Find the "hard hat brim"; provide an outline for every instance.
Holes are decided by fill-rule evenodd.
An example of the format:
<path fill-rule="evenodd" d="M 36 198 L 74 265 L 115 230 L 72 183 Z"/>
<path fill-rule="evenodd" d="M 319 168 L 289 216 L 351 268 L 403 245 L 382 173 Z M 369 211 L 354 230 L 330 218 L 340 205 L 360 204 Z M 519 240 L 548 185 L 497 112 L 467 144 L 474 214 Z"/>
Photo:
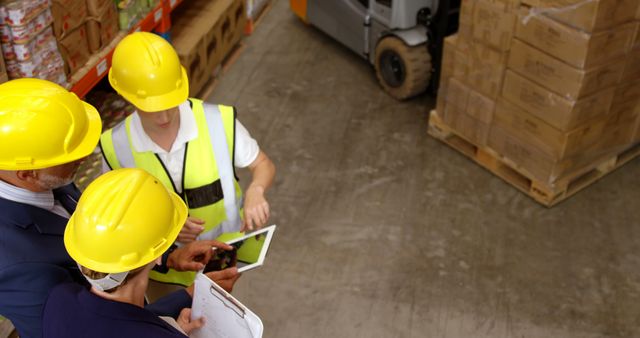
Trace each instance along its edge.
<path fill-rule="evenodd" d="M 134 93 L 130 93 L 116 85 L 111 81 L 113 67 L 109 73 L 109 79 L 112 86 L 118 93 L 137 108 L 145 112 L 158 112 L 176 107 L 185 102 L 189 96 L 189 83 L 187 74 L 185 68 L 181 65 L 181 86 L 172 91 L 161 95 L 154 96 L 140 97 Z"/>
<path fill-rule="evenodd" d="M 154 250 L 150 249 L 145 252 L 135 263 L 125 265 L 118 261 L 108 262 L 100 262 L 93 259 L 86 253 L 81 252 L 75 244 L 80 240 L 75 237 L 75 213 L 70 217 L 64 232 L 64 241 L 65 247 L 71 258 L 79 264 L 94 271 L 106 273 L 119 273 L 136 269 L 152 262 L 159 257 L 171 247 L 177 238 L 188 216 L 188 208 L 178 195 L 171 191 L 168 191 L 172 199 L 174 208 L 177 214 L 175 224 L 166 238 L 166 242 Z"/>

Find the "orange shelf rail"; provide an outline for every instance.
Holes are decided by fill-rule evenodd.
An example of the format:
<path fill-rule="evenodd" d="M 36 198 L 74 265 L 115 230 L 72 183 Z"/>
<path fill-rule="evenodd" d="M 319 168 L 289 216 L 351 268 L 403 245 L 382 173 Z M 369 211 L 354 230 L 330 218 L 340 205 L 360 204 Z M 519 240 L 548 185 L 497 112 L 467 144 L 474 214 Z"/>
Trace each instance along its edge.
<path fill-rule="evenodd" d="M 161 33 L 167 32 L 170 28 L 170 12 L 184 0 L 162 0 L 158 5 L 151 10 L 145 17 L 137 23 L 127 32 L 121 32 L 111 43 L 89 59 L 86 65 L 75 73 L 71 78 L 71 91 L 82 98 L 95 86 L 99 83 L 106 74 L 111 66 L 111 62 L 114 48 L 120 40 L 129 33 L 140 31 L 151 31 L 155 30 Z"/>

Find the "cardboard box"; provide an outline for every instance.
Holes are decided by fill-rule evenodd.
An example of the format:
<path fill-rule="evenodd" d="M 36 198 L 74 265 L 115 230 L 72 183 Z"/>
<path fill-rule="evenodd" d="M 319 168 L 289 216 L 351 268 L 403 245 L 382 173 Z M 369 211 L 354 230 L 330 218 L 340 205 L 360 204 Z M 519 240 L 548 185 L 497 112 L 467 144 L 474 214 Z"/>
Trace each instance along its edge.
<path fill-rule="evenodd" d="M 573 67 L 551 56 L 516 39 L 513 43 L 509 57 L 508 68 L 565 98 L 571 100 L 576 100 L 580 98 L 607 88 L 612 87 L 619 83 L 624 70 L 626 59 L 621 57 L 612 60 L 604 65 L 585 70 Z"/>
<path fill-rule="evenodd" d="M 449 104 L 457 106 L 464 110 L 466 110 L 469 98 L 470 88 L 460 80 L 456 78 L 450 78 L 448 88 L 446 92 L 445 99 Z"/>
<path fill-rule="evenodd" d="M 87 17 L 87 7 L 86 0 L 52 0 L 51 9 L 53 16 L 53 23 L 54 33 L 58 41 L 67 36 L 68 32 L 70 32 L 84 24 Z"/>
<path fill-rule="evenodd" d="M 608 89 L 575 101 L 567 99 L 538 85 L 531 81 L 517 74 L 512 71 L 508 70 L 505 77 L 505 82 L 503 90 L 503 96 L 512 102 L 551 125 L 563 131 L 572 130 L 584 123 L 599 116 L 604 116 L 609 112 L 614 94 L 614 89 Z"/>
<path fill-rule="evenodd" d="M 453 77 L 458 79 L 469 85 L 495 101 L 501 90 L 508 57 L 508 52 L 502 52 L 489 47 L 474 40 L 470 40 L 458 37 L 452 59 Z"/>
<path fill-rule="evenodd" d="M 448 87 L 444 96 L 444 103 L 441 104 L 443 111 L 441 116 L 446 124 L 468 140 L 478 145 L 485 145 L 488 134 L 490 124 L 492 120 L 495 107 L 495 102 L 489 98 L 481 94 L 455 78 L 450 78 L 447 82 Z"/>
<path fill-rule="evenodd" d="M 636 143 L 640 143 L 640 118 L 638 118 L 636 122 L 635 132 L 634 133 L 632 137 L 631 142 L 635 144 Z M 636 108 L 636 113 L 639 117 L 640 115 L 640 106 L 639 104 Z"/>
<path fill-rule="evenodd" d="M 8 74 L 4 60 L 1 54 L 0 55 L 0 83 L 3 83 L 8 81 Z"/>
<path fill-rule="evenodd" d="M 630 49 L 635 32 L 635 25 L 631 23 L 616 27 L 610 30 L 589 34 L 562 24 L 544 16 L 538 15 L 531 17 L 521 17 L 517 26 L 516 35 L 520 40 L 541 50 L 577 68 L 586 69 L 604 64 L 613 59 L 625 55 Z"/>
<path fill-rule="evenodd" d="M 461 136 L 474 144 L 481 146 L 485 146 L 487 142 L 490 126 L 489 124 L 479 120 L 468 114 L 465 110 L 458 106 L 448 104 L 451 102 L 448 102 L 444 116 L 444 120 L 445 124 L 457 132 Z"/>
<path fill-rule="evenodd" d="M 465 80 L 469 85 L 483 94 L 494 100 L 498 97 L 502 88 L 505 73 L 507 66 L 508 56 L 508 52 L 503 52 L 490 48 L 478 43 L 472 43 L 466 53 L 468 65 L 467 75 Z"/>
<path fill-rule="evenodd" d="M 90 51 L 94 53 L 110 43 L 119 31 L 117 11 L 115 5 L 112 1 L 107 1 L 101 9 L 98 15 L 89 17 L 87 21 L 87 26 L 88 42 Z"/>
<path fill-rule="evenodd" d="M 596 145 L 590 149 L 590 152 L 596 154 L 615 154 L 631 146 L 634 140 L 639 115 L 637 110 L 632 110 L 630 111 L 626 111 L 618 115 L 613 115 L 609 120 L 601 137 Z"/>
<path fill-rule="evenodd" d="M 634 100 L 622 101 L 614 101 L 612 104 L 610 111 L 610 115 L 614 116 L 623 115 L 630 112 L 635 110 L 638 106 L 640 102 L 640 98 L 635 98 Z"/>
<path fill-rule="evenodd" d="M 481 93 L 471 89 L 469 93 L 467 106 L 466 113 L 471 116 L 475 119 L 482 122 L 486 124 L 490 124 L 492 122 L 494 114 L 496 104 L 494 100 L 481 94 Z"/>
<path fill-rule="evenodd" d="M 635 25 L 635 33 L 631 49 L 636 49 L 634 50 L 640 49 L 640 21 L 636 21 L 636 22 L 632 24 Z"/>
<path fill-rule="evenodd" d="M 115 3 L 114 0 L 86 0 L 87 12 L 88 16 L 90 16 L 97 17 L 102 15 L 104 11 L 104 7 L 105 8 L 110 5 L 115 7 Z"/>
<path fill-rule="evenodd" d="M 445 38 L 443 52 L 441 67 L 440 79 L 437 98 L 436 110 L 441 117 L 444 117 L 446 101 L 445 98 L 447 94 L 448 83 L 453 74 L 454 70 L 456 47 L 456 42 L 458 38 L 458 35 L 453 35 Z"/>
<path fill-rule="evenodd" d="M 532 14 L 545 15 L 573 27 L 584 31 L 591 32 L 605 30 L 630 21 L 634 19 L 634 14 L 638 10 L 640 2 L 636 0 L 591 0 L 587 1 L 583 0 L 523 0 L 523 3 L 535 7 L 530 13 Z"/>
<path fill-rule="evenodd" d="M 498 102 L 493 119 L 494 124 L 518 134 L 522 135 L 522 141 L 529 143 L 532 147 L 536 147 L 550 158 L 560 160 L 566 157 L 582 152 L 590 146 L 596 143 L 602 134 L 609 117 L 607 116 L 597 118 L 582 126 L 568 132 L 562 131 L 550 125 L 544 121 L 513 104 L 501 98 Z"/>
<path fill-rule="evenodd" d="M 592 146 L 587 150 L 576 155 L 558 160 L 548 155 L 538 146 L 533 144 L 518 130 L 513 130 L 495 124 L 491 127 L 487 142 L 488 146 L 499 154 L 504 157 L 505 162 L 509 163 L 516 167 L 519 171 L 527 173 L 530 177 L 547 184 L 552 184 L 559 179 L 573 174 L 580 170 L 588 169 L 598 164 L 598 160 L 602 160 L 607 153 L 600 149 L 606 148 L 603 142 L 603 148 L 593 148 L 597 145 Z M 608 148 L 610 153 L 615 149 Z"/>
<path fill-rule="evenodd" d="M 640 100 L 640 79 L 637 80 L 620 84 L 616 89 L 614 97 L 613 102 L 623 102 L 636 101 Z"/>
<path fill-rule="evenodd" d="M 64 38 L 58 42 L 59 50 L 65 62 L 67 75 L 70 75 L 80 68 L 85 65 L 91 54 L 89 50 L 87 36 L 86 25 L 82 25 L 73 30 L 66 32 Z"/>
<path fill-rule="evenodd" d="M 458 38 L 458 35 L 452 35 L 444 39 L 443 53 L 442 55 L 441 70 L 440 75 L 442 84 L 442 80 L 453 76 L 454 63 L 455 59 L 456 46 L 456 42 Z"/>
<path fill-rule="evenodd" d="M 476 1 L 462 1 L 461 3 L 459 19 L 458 32 L 459 35 L 467 39 L 471 39 L 472 37 L 473 18 L 474 14 L 474 9 Z"/>
<path fill-rule="evenodd" d="M 621 82 L 628 82 L 640 79 L 640 49 L 635 49 L 628 53 L 624 70 Z"/>
<path fill-rule="evenodd" d="M 498 2 L 483 0 L 478 0 L 475 4 L 473 11 L 472 33 L 475 40 L 487 45 L 500 51 L 508 51 L 510 47 L 512 38 L 514 33 L 514 29 L 517 19 L 518 7 Z"/>
<path fill-rule="evenodd" d="M 460 36 L 456 41 L 455 48 L 453 52 L 453 76 L 459 79 L 466 79 L 469 73 L 471 68 L 470 49 L 470 45 L 469 40 L 464 39 Z"/>

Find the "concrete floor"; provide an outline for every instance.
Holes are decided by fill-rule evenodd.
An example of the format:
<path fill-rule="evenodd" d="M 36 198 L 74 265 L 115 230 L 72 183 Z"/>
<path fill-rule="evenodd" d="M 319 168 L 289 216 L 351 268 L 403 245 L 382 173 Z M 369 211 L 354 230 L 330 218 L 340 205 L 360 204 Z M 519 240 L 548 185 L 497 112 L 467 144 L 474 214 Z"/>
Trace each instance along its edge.
<path fill-rule="evenodd" d="M 640 160 L 636 160 L 551 210 L 541 206 L 451 149 L 427 135 L 427 114 L 434 101 L 426 96 L 404 103 L 396 102 L 380 91 L 371 68 L 362 60 L 312 27 L 305 26 L 290 13 L 287 0 L 277 0 L 252 37 L 245 40 L 247 47 L 225 75 L 208 101 L 236 105 L 241 120 L 277 165 L 277 182 L 269 194 L 273 222 L 279 225 L 265 267 L 244 274 L 233 293 L 263 319 L 266 337 L 640 337 Z M 249 175 L 243 173 L 243 183 L 247 184 Z"/>

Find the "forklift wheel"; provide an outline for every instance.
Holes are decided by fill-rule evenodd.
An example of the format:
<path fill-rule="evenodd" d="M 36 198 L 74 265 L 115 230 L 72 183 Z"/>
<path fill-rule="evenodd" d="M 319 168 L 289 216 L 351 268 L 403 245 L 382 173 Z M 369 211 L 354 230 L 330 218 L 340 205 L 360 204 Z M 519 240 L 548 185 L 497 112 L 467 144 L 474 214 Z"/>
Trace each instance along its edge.
<path fill-rule="evenodd" d="M 425 44 L 410 47 L 398 38 L 390 36 L 382 39 L 378 44 L 376 48 L 375 63 L 376 75 L 382 87 L 393 97 L 399 100 L 403 100 L 412 97 L 425 91 L 428 86 L 431 74 L 431 57 Z"/>

